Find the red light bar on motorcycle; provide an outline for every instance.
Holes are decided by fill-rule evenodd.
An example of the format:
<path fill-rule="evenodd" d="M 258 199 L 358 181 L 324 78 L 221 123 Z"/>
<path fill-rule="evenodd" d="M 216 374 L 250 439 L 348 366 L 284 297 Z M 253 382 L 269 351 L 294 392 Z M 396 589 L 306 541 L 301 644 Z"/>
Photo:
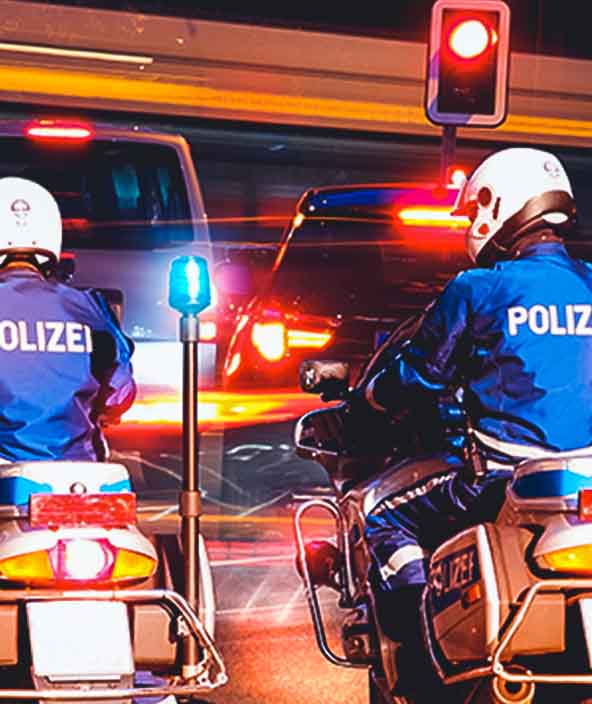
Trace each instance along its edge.
<path fill-rule="evenodd" d="M 578 509 L 579 519 L 585 521 L 592 521 L 592 489 L 580 489 L 578 497 Z"/>
<path fill-rule="evenodd" d="M 94 131 L 91 126 L 85 123 L 71 123 L 45 119 L 29 124 L 24 131 L 29 138 L 52 139 L 77 140 L 82 141 L 90 139 L 94 136 Z"/>
<path fill-rule="evenodd" d="M 29 503 L 29 523 L 35 527 L 74 527 L 91 525 L 109 528 L 136 524 L 136 497 L 134 493 L 128 492 L 115 494 L 35 494 L 30 496 Z"/>

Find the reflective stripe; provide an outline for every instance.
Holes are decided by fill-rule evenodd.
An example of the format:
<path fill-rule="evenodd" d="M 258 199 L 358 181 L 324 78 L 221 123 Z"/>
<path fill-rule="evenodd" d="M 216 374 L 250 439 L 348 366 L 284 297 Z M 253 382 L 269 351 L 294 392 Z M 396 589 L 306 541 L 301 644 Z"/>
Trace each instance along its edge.
<path fill-rule="evenodd" d="M 479 431 L 474 430 L 475 437 L 484 445 L 489 448 L 495 450 L 511 457 L 530 459 L 539 459 L 552 457 L 563 458 L 592 455 L 592 446 L 577 449 L 563 452 L 559 452 L 531 445 L 524 445 L 506 442 L 487 435 Z"/>
<path fill-rule="evenodd" d="M 427 494 L 433 489 L 439 485 L 451 481 L 457 474 L 457 470 L 444 475 L 439 475 L 431 478 L 427 482 L 407 491 L 399 496 L 395 496 L 390 499 L 385 500 L 383 504 L 374 513 L 379 514 L 383 506 L 389 509 L 394 509 L 403 504 L 407 503 Z"/>
<path fill-rule="evenodd" d="M 395 551 L 389 558 L 386 564 L 380 568 L 380 574 L 383 580 L 387 581 L 389 577 L 397 575 L 399 571 L 409 564 L 418 560 L 422 560 L 429 554 L 418 545 L 406 545 Z"/>

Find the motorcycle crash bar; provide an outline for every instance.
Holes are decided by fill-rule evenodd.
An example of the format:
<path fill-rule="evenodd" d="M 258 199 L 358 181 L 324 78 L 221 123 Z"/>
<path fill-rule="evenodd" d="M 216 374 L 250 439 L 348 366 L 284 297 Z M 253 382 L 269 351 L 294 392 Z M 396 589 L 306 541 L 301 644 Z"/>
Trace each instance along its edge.
<path fill-rule="evenodd" d="M 586 674 L 573 673 L 557 674 L 532 672 L 528 670 L 518 671 L 510 665 L 503 665 L 502 658 L 512 639 L 524 623 L 537 594 L 543 592 L 580 591 L 589 593 L 592 589 L 592 579 L 551 579 L 535 583 L 528 589 L 523 600 L 491 657 L 491 664 L 466 670 L 455 674 L 448 673 L 436 654 L 427 620 L 427 611 L 424 599 L 421 609 L 421 614 L 429 653 L 435 668 L 444 684 L 448 685 L 493 675 L 508 683 L 519 684 L 592 685 L 592 673 Z"/>
<path fill-rule="evenodd" d="M 171 590 L 93 590 L 67 591 L 45 590 L 32 591 L 22 590 L 0 590 L 0 603 L 11 603 L 45 601 L 66 601 L 103 600 L 110 601 L 162 603 L 183 619 L 189 630 L 190 634 L 201 647 L 202 657 L 198 664 L 199 671 L 194 684 L 177 684 L 149 687 L 89 689 L 84 687 L 68 689 L 0 689 L 0 700 L 50 700 L 69 701 L 116 700 L 123 699 L 173 696 L 191 698 L 193 695 L 212 690 L 227 683 L 228 679 L 224 663 L 212 639 L 195 612 L 181 595 Z"/>

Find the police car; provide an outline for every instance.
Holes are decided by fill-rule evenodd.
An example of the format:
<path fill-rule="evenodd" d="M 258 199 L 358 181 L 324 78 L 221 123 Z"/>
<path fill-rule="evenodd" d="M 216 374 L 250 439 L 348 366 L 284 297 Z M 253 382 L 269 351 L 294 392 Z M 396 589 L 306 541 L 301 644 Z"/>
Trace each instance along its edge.
<path fill-rule="evenodd" d="M 430 183 L 382 183 L 308 189 L 300 198 L 293 217 L 285 230 L 269 277 L 238 317 L 224 362 L 224 383 L 226 388 L 273 387 L 294 388 L 297 384 L 300 361 L 309 358 L 346 360 L 352 368 L 352 379 L 373 351 L 397 324 L 423 309 L 459 270 L 469 265 L 464 246 L 464 233 L 469 223 L 466 218 L 451 215 L 459 187 L 442 188 Z"/>
<path fill-rule="evenodd" d="M 170 262 L 177 256 L 195 254 L 205 257 L 212 267 L 212 251 L 201 191 L 188 146 L 184 138 L 137 127 L 126 128 L 107 124 L 40 119 L 36 120 L 4 120 L 0 122 L 0 177 L 15 176 L 33 180 L 51 192 L 57 201 L 62 215 L 65 257 L 63 269 L 70 268 L 72 286 L 100 288 L 120 317 L 125 332 L 135 341 L 134 368 L 139 384 L 179 383 L 178 316 L 168 305 L 168 278 Z M 215 309 L 211 308 L 202 315 L 200 354 L 200 379 L 206 385 L 214 382 L 216 328 Z"/>

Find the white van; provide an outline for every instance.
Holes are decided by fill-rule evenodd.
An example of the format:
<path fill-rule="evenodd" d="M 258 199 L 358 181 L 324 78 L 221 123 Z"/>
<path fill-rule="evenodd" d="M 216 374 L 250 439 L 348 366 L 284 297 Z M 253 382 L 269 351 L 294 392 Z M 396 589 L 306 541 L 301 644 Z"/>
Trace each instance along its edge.
<path fill-rule="evenodd" d="M 168 306 L 168 278 L 170 263 L 177 256 L 196 254 L 207 258 L 212 273 L 212 251 L 201 192 L 188 145 L 183 137 L 136 127 L 127 129 L 106 124 L 40 119 L 38 120 L 0 120 L 0 176 L 18 176 L 31 179 L 46 187 L 56 198 L 63 217 L 65 258 L 70 253 L 74 258 L 74 272 L 70 284 L 79 287 L 93 287 L 103 290 L 114 308 L 120 310 L 123 329 L 135 341 L 134 367 L 139 384 L 175 383 L 181 351 L 178 346 L 179 315 Z M 200 385 L 209 385 L 214 381 L 216 325 L 214 310 L 213 306 L 201 315 Z"/>

